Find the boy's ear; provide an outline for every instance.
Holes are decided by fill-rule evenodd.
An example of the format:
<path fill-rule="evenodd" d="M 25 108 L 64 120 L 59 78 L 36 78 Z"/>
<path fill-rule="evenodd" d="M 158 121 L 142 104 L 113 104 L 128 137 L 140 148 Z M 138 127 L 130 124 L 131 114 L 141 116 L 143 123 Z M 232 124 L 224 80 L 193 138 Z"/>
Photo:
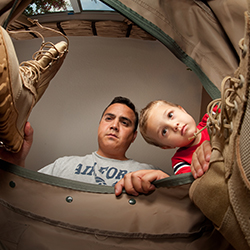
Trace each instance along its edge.
<path fill-rule="evenodd" d="M 178 109 L 179 107 L 183 112 L 188 113 L 186 111 L 182 106 L 178 105 Z"/>

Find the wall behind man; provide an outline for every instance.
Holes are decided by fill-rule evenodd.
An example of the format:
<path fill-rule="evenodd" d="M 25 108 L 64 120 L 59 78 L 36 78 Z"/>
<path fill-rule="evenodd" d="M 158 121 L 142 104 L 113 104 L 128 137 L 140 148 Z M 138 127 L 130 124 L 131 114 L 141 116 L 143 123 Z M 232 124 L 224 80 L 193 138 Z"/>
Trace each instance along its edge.
<path fill-rule="evenodd" d="M 199 79 L 164 46 L 159 41 L 146 41 L 127 38 L 81 37 L 70 37 L 70 47 L 69 52 L 64 63 L 44 94 L 31 113 L 29 120 L 34 129 L 34 142 L 26 163 L 27 168 L 36 170 L 52 162 L 59 157 L 67 155 L 84 155 L 97 150 L 97 133 L 98 125 L 102 111 L 116 95 L 126 96 L 134 102 L 139 111 L 149 102 L 156 99 L 165 99 L 182 105 L 198 122 L 200 117 L 201 96 L 202 88 Z M 171 157 L 175 150 L 165 150 L 146 144 L 139 132 L 137 138 L 128 151 L 126 156 L 135 160 L 155 165 L 172 174 L 171 165 Z M 41 42 L 40 38 L 26 41 L 14 41 L 19 61 L 30 60 L 33 53 L 38 50 Z M 62 38 L 50 38 L 55 42 L 60 41 Z"/>

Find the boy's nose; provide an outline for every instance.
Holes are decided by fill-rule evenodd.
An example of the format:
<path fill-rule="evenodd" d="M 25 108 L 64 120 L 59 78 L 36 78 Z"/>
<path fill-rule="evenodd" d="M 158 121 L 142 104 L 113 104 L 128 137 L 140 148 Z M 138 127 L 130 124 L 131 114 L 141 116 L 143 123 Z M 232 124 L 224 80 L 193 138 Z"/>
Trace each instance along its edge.
<path fill-rule="evenodd" d="M 178 125 L 180 125 L 179 122 L 174 122 L 173 125 L 173 129 L 175 132 L 178 131 L 180 126 Z"/>

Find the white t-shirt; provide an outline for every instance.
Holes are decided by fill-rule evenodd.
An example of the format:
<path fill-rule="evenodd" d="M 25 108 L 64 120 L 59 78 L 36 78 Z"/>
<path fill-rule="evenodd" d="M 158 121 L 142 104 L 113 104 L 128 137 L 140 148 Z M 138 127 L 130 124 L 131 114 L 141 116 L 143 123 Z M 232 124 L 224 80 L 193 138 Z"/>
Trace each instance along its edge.
<path fill-rule="evenodd" d="M 53 163 L 39 170 L 39 172 L 46 174 L 68 179 L 75 180 L 83 182 L 96 184 L 100 185 L 104 185 L 113 186 L 128 173 L 131 172 L 143 169 L 156 169 L 151 165 L 137 162 L 131 159 L 123 161 L 114 159 L 111 159 L 99 156 L 96 152 L 92 152 L 94 153 L 84 156 L 66 156 L 58 159 Z"/>

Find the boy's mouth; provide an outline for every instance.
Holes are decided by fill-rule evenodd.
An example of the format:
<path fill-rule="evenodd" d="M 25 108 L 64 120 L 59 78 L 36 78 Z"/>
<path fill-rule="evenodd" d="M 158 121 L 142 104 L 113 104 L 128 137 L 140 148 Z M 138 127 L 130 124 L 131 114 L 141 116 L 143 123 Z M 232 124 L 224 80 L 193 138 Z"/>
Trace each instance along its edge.
<path fill-rule="evenodd" d="M 186 131 L 187 125 L 186 124 L 182 127 L 181 132 L 182 137 L 184 135 Z"/>

